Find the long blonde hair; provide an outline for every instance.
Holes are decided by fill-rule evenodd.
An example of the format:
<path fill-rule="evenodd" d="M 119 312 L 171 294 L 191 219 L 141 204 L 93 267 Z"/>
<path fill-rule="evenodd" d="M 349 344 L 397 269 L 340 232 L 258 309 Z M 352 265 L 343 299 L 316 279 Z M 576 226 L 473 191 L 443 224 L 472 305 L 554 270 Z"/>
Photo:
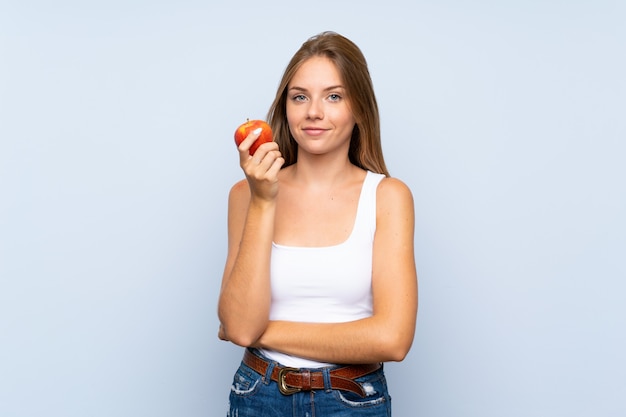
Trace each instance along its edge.
<path fill-rule="evenodd" d="M 381 141 L 379 112 L 371 78 L 365 58 L 358 46 L 345 37 L 334 32 L 323 32 L 308 39 L 293 56 L 285 70 L 277 91 L 275 99 L 268 112 L 267 119 L 274 133 L 274 140 L 278 143 L 285 162 L 284 167 L 294 164 L 297 160 L 297 145 L 289 130 L 286 113 L 287 91 L 288 85 L 301 65 L 309 58 L 320 56 L 330 59 L 336 66 L 341 76 L 356 123 L 352 133 L 349 151 L 349 160 L 355 165 L 361 168 L 389 176 L 383 157 Z"/>

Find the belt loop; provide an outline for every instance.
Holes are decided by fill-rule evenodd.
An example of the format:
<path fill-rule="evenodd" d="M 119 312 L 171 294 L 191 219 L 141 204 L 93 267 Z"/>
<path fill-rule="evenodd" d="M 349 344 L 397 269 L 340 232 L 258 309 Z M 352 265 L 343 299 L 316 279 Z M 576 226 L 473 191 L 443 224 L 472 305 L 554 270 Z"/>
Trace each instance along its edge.
<path fill-rule="evenodd" d="M 271 376 L 272 378 L 272 373 L 276 365 L 276 362 L 272 361 L 270 361 L 269 360 L 267 369 L 265 374 L 263 380 L 266 385 L 269 385 L 272 381 Z"/>
<path fill-rule="evenodd" d="M 269 385 L 272 381 L 271 379 L 272 375 L 272 373 L 276 365 L 276 362 L 269 360 L 267 360 L 268 365 L 264 375 L 263 376 L 263 382 L 265 385 Z M 248 348 L 248 349 L 253 355 L 262 360 L 265 360 L 261 354 L 257 349 L 253 348 Z"/>
<path fill-rule="evenodd" d="M 322 372 L 324 383 L 324 391 L 328 393 L 332 391 L 332 387 L 330 377 L 330 368 L 328 367 L 324 367 L 323 369 L 322 367 Z"/>

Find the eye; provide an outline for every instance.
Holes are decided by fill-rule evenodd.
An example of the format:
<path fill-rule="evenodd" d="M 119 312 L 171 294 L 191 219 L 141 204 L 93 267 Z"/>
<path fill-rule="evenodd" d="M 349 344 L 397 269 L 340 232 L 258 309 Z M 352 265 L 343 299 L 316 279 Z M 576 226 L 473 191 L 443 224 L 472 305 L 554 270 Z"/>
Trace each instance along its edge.
<path fill-rule="evenodd" d="M 339 94 L 333 93 L 328 96 L 328 99 L 333 102 L 340 101 L 342 97 Z"/>
<path fill-rule="evenodd" d="M 307 100 L 306 96 L 301 94 L 297 94 L 297 95 L 292 96 L 292 100 L 298 102 L 303 102 Z"/>

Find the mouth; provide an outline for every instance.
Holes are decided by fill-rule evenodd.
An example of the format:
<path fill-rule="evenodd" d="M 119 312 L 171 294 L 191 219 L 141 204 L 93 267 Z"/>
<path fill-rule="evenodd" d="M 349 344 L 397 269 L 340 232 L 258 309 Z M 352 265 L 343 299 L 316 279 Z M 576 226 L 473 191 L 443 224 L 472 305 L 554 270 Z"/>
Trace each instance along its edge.
<path fill-rule="evenodd" d="M 314 136 L 318 136 L 326 132 L 328 130 L 326 129 L 314 127 L 307 127 L 302 129 L 307 135 Z"/>

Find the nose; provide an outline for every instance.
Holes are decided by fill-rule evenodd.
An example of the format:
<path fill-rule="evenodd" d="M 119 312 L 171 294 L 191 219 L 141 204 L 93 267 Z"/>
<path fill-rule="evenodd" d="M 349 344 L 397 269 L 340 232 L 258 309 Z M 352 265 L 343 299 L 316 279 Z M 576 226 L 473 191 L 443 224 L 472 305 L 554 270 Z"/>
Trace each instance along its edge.
<path fill-rule="evenodd" d="M 324 116 L 323 108 L 323 104 L 318 100 L 311 100 L 308 109 L 307 113 L 307 117 L 310 119 L 322 119 Z"/>

